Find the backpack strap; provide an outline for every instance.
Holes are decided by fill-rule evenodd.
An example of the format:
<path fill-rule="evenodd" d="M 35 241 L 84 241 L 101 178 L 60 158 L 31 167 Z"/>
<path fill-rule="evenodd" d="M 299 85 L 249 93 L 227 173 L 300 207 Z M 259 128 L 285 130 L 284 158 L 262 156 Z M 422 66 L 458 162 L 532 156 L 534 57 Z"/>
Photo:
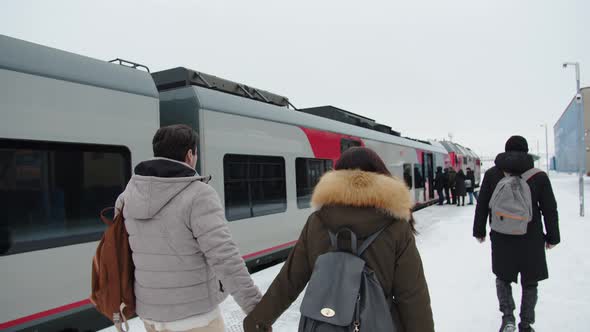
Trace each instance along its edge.
<path fill-rule="evenodd" d="M 364 241 L 358 251 L 358 256 L 361 256 L 368 248 L 378 237 L 389 225 L 380 229 L 371 235 L 366 239 Z"/>
<path fill-rule="evenodd" d="M 338 236 L 341 232 L 345 231 L 350 233 L 351 243 L 351 249 L 353 254 L 357 255 L 358 249 L 358 243 L 356 235 L 353 231 L 348 228 L 343 228 L 334 233 L 331 231 L 329 231 L 329 235 L 332 247 L 335 249 L 339 249 L 338 246 Z"/>
<path fill-rule="evenodd" d="M 115 210 L 115 207 L 106 207 L 108 208 L 104 208 L 100 213 L 100 218 L 107 226 L 111 226 L 114 222 L 114 221 L 109 219 L 106 215 L 107 212 L 111 210 Z M 116 214 L 116 211 L 115 212 Z"/>
<path fill-rule="evenodd" d="M 532 168 L 522 174 L 521 177 L 524 181 L 528 181 L 529 180 L 535 175 L 539 173 L 543 172 L 543 171 L 537 168 Z"/>

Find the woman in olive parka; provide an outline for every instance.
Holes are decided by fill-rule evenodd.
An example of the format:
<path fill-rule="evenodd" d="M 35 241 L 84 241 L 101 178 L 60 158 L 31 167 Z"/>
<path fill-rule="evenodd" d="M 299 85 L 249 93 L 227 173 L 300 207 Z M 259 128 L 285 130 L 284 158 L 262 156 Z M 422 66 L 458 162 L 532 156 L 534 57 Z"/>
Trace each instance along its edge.
<path fill-rule="evenodd" d="M 373 150 L 362 147 L 354 147 L 344 152 L 335 166 L 335 170 L 327 173 L 321 178 L 314 191 L 312 198 L 312 204 L 317 210 L 310 215 L 295 246 L 280 272 L 260 302 L 244 321 L 245 332 L 258 331 L 272 331 L 272 325 L 278 318 L 297 298 L 308 283 L 317 257 L 330 250 L 329 230 L 336 231 L 342 228 L 349 228 L 363 239 L 385 226 L 384 231 L 367 250 L 363 257 L 369 266 L 376 274 L 387 297 L 393 299 L 392 315 L 396 316 L 404 332 L 433 332 L 434 328 L 429 293 L 420 256 L 415 243 L 413 221 L 411 211 L 413 204 L 410 193 L 404 181 L 391 176 L 384 163 Z"/>

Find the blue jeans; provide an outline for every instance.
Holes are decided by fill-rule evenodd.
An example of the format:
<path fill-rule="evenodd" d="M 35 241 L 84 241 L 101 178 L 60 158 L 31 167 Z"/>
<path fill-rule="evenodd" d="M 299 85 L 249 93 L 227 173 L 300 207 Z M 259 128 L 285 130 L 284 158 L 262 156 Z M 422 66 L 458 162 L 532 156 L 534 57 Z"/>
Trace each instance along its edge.
<path fill-rule="evenodd" d="M 469 204 L 473 204 L 473 199 L 474 193 L 472 192 L 468 192 L 469 196 Z"/>

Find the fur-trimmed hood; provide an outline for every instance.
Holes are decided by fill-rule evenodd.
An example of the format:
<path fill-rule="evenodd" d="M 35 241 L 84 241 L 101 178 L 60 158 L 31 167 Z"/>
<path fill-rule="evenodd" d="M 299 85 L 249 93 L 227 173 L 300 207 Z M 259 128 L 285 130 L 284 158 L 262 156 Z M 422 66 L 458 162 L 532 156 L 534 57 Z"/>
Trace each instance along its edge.
<path fill-rule="evenodd" d="M 409 190 L 404 182 L 396 178 L 380 174 L 355 170 L 339 170 L 326 173 L 320 180 L 316 186 L 312 198 L 312 204 L 315 208 L 319 208 L 331 206 L 363 208 L 371 208 L 376 209 L 380 212 L 397 219 L 408 221 L 411 219 L 411 210 L 414 204 Z"/>

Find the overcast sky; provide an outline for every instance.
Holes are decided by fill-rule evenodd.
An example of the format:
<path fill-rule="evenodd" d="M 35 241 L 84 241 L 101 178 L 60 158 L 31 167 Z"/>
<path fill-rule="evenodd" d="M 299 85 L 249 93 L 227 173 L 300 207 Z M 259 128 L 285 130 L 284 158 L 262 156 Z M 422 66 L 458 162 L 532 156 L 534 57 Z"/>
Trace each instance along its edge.
<path fill-rule="evenodd" d="M 401 131 L 403 135 L 418 138 L 445 138 L 451 132 L 455 141 L 471 147 L 483 155 L 493 155 L 503 150 L 504 141 L 512 134 L 524 134 L 535 153 L 538 139 L 543 151 L 545 142 L 543 123 L 549 124 L 549 151 L 553 150 L 553 126 L 575 93 L 575 78 L 573 69 L 564 70 L 560 65 L 565 61 L 579 61 L 582 66 L 582 86 L 590 83 L 590 0 L 496 0 L 328 1 L 324 0 L 262 1 L 166 1 L 162 0 L 118 1 L 4 0 L 0 6 L 0 33 L 10 36 L 104 60 L 119 57 L 148 65 L 152 71 L 182 66 L 236 81 L 287 96 L 297 108 L 332 105 L 367 116 Z"/>

